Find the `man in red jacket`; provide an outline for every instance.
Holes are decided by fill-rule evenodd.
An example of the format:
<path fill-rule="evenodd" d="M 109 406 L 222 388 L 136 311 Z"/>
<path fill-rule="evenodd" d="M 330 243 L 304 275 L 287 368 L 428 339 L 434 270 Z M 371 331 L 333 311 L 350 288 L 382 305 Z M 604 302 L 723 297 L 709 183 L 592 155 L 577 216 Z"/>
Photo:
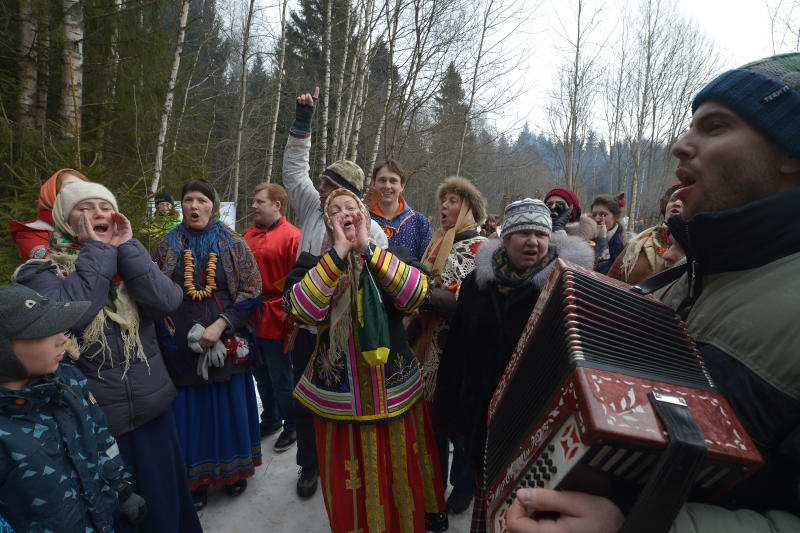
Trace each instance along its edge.
<path fill-rule="evenodd" d="M 286 220 L 285 213 L 288 202 L 287 193 L 281 185 L 262 183 L 255 187 L 252 207 L 255 217 L 254 225 L 244 232 L 243 236 L 250 247 L 258 265 L 262 279 L 263 317 L 257 325 L 257 341 L 263 364 L 258 365 L 253 371 L 263 408 L 260 425 L 262 438 L 284 428 L 274 445 L 275 452 L 282 452 L 290 448 L 296 441 L 295 413 L 292 392 L 294 386 L 291 354 L 285 350 L 285 341 L 289 330 L 281 305 L 281 295 L 286 276 L 294 264 L 300 239 L 300 230 Z"/>

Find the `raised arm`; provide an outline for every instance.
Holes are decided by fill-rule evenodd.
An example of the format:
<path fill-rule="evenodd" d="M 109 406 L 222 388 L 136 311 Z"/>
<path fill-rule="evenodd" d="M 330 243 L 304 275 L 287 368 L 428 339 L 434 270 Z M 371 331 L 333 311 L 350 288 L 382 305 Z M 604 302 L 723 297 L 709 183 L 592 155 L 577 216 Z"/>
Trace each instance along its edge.
<path fill-rule="evenodd" d="M 370 270 L 374 273 L 383 290 L 392 297 L 395 307 L 402 312 L 409 313 L 418 307 L 424 300 L 429 290 L 428 277 L 417 268 L 403 261 L 398 257 L 387 250 L 381 248 L 374 244 L 370 244 L 364 253 L 364 257 Z"/>
<path fill-rule="evenodd" d="M 183 291 L 181 287 L 161 272 L 157 264 L 153 262 L 150 256 L 142 244 L 137 239 L 130 239 L 118 247 L 117 270 L 120 276 L 124 280 L 129 291 L 139 306 L 152 318 L 160 318 L 176 310 L 180 305 L 183 298 Z"/>
<path fill-rule="evenodd" d="M 326 318 L 329 310 L 330 301 L 340 277 L 345 269 L 346 265 L 333 248 L 321 257 L 316 265 L 307 272 L 300 282 L 294 284 L 289 291 L 288 298 L 291 313 L 301 321 L 308 324 L 315 324 L 323 322 Z"/>
<path fill-rule="evenodd" d="M 299 217 L 301 227 L 319 208 L 319 195 L 310 177 L 309 156 L 311 145 L 311 122 L 315 108 L 314 103 L 320 91 L 317 86 L 314 98 L 307 93 L 298 97 L 295 112 L 295 119 L 291 126 L 286 146 L 284 151 L 282 171 L 282 182 L 286 190 L 290 204 Z"/>
<path fill-rule="evenodd" d="M 56 301 L 63 302 L 81 300 L 88 300 L 92 303 L 84 316 L 70 329 L 80 331 L 89 324 L 106 303 L 109 295 L 109 287 L 116 272 L 118 247 L 96 240 L 85 242 L 74 264 L 74 271 L 66 275 L 65 268 L 50 261 L 28 263 L 22 266 L 15 277 L 17 281 Z"/>

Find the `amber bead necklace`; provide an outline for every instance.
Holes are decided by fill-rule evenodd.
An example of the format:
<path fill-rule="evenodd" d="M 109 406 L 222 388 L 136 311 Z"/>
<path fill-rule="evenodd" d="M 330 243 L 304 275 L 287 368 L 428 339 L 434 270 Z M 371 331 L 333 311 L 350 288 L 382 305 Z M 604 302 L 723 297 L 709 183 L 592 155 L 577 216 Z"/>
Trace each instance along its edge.
<path fill-rule="evenodd" d="M 217 255 L 212 252 L 209 255 L 206 273 L 206 287 L 199 291 L 194 284 L 194 263 L 192 251 L 189 249 L 184 249 L 184 263 L 185 267 L 184 276 L 184 287 L 188 295 L 194 300 L 202 300 L 210 297 L 216 288 L 215 276 L 217 261 Z"/>

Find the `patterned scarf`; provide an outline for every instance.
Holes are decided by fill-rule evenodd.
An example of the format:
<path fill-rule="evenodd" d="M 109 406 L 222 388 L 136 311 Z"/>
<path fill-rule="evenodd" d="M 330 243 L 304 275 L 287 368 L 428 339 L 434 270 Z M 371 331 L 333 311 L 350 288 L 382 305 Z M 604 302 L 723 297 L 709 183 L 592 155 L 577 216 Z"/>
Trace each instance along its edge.
<path fill-rule="evenodd" d="M 202 278 L 201 269 L 203 264 L 207 262 L 210 253 L 215 253 L 219 258 L 220 252 L 227 249 L 233 242 L 228 229 L 221 220 L 220 211 L 220 202 L 218 194 L 215 190 L 212 208 L 208 224 L 204 228 L 197 230 L 190 228 L 187 224 L 187 217 L 185 212 L 183 221 L 169 232 L 168 239 L 168 246 L 180 256 L 182 261 L 184 249 L 191 249 L 194 261 L 194 275 L 196 280 Z M 219 250 L 221 241 L 223 250 Z"/>
<path fill-rule="evenodd" d="M 467 230 L 477 228 L 477 223 L 474 218 L 469 201 L 461 197 L 461 205 L 458 217 L 454 226 L 446 230 L 440 227 L 434 234 L 422 257 L 421 262 L 433 275 L 435 279 L 436 286 L 439 286 L 441 279 L 441 273 L 452 249 L 455 239 L 455 235 Z"/>
<path fill-rule="evenodd" d="M 123 378 L 129 369 L 132 356 L 149 366 L 139 335 L 140 320 L 137 304 L 130 295 L 123 280 L 116 273 L 111 281 L 107 300 L 103 308 L 82 332 L 78 341 L 79 353 L 83 353 L 85 349 L 95 343 L 99 343 L 101 349 L 90 358 L 101 356 L 102 360 L 98 368 L 98 376 L 100 370 L 108 360 L 113 367 L 114 363 L 104 328 L 106 318 L 119 326 L 122 338 L 124 366 Z M 50 238 L 50 248 L 46 258 L 56 266 L 55 273 L 62 280 L 75 271 L 75 264 L 82 246 L 77 240 L 77 236 L 68 222 L 68 213 L 63 213 L 59 194 L 53 207 L 53 216 L 55 229 Z M 76 360 L 78 355 L 70 353 Z"/>
<path fill-rule="evenodd" d="M 664 221 L 662 223 L 643 231 L 634 238 L 628 245 L 622 260 L 622 270 L 626 280 L 630 275 L 634 269 L 640 253 L 644 250 L 646 256 L 651 269 L 655 272 L 659 271 L 658 258 L 662 257 L 664 253 L 669 247 L 668 242 L 669 229 Z"/>
<path fill-rule="evenodd" d="M 492 254 L 492 266 L 497 284 L 497 288 L 499 293 L 504 296 L 509 296 L 515 291 L 525 288 L 533 284 L 534 275 L 552 263 L 558 256 L 555 246 L 551 244 L 548 249 L 547 253 L 536 263 L 522 272 L 517 271 L 512 265 L 504 248 L 501 246 Z"/>

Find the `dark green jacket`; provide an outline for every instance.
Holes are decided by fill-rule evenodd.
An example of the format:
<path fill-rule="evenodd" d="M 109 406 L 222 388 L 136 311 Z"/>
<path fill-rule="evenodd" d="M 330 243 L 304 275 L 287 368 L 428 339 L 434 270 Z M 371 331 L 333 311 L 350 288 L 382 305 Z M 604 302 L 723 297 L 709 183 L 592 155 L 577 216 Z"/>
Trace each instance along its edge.
<path fill-rule="evenodd" d="M 125 469 L 115 440 L 109 432 L 105 417 L 89 391 L 84 375 L 70 364 L 61 364 L 55 373 L 47 376 L 25 390 L 15 391 L 0 387 L 0 514 L 18 531 L 42 532 L 47 531 L 69 532 L 112 531 L 118 500 L 118 492 L 127 485 Z"/>

